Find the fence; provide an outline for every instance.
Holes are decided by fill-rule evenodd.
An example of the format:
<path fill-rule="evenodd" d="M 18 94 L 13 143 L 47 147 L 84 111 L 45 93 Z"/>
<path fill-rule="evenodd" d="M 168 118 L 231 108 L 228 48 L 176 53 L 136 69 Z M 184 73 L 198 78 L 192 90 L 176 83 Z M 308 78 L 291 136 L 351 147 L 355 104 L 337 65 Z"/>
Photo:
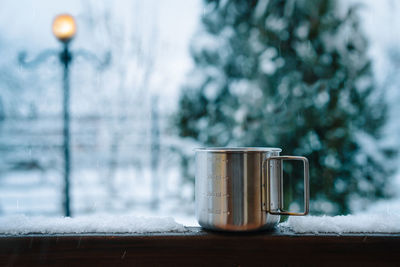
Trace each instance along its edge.
<path fill-rule="evenodd" d="M 167 199 L 177 199 L 181 198 L 182 182 L 179 167 L 179 158 L 171 149 L 171 137 L 166 135 L 162 130 L 160 135 L 154 133 L 164 128 L 150 121 L 148 116 L 111 117 L 99 116 L 82 116 L 71 118 L 71 164 L 72 168 L 71 183 L 72 211 L 76 214 L 95 212 L 123 212 L 148 205 L 153 209 L 158 207 L 160 201 Z M 0 122 L 0 214 L 10 214 L 14 213 L 62 215 L 62 175 L 63 171 L 62 142 L 62 119 L 56 116 L 33 118 L 8 118 Z M 160 123 L 167 121 L 164 117 Z"/>

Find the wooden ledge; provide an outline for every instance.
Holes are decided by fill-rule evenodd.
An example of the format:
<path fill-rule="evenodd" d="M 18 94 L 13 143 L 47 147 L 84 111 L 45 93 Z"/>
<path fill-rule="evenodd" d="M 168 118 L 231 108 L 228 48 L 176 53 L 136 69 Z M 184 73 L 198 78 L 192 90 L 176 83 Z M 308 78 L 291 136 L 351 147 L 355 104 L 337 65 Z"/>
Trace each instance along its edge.
<path fill-rule="evenodd" d="M 393 266 L 400 266 L 400 234 L 349 234 L 341 235 L 331 234 L 317 235 L 309 234 L 303 235 L 297 234 L 273 232 L 243 233 L 225 233 L 204 231 L 199 228 L 187 228 L 187 232 L 179 233 L 129 234 L 69 234 L 45 235 L 35 234 L 14 236 L 10 235 L 0 235 L 0 266 L 29 265 L 56 265 L 75 266 L 92 264 L 104 266 L 119 265 L 141 266 L 145 265 L 176 266 L 267 266 L 310 265 L 314 266 L 335 265 L 342 263 L 349 265 L 378 266 L 386 265 Z"/>

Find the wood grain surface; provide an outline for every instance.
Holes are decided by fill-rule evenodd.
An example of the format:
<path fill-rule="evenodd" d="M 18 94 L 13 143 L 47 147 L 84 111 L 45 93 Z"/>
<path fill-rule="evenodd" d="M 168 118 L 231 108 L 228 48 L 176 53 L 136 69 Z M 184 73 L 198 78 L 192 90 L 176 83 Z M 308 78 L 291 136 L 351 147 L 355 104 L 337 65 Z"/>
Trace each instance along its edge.
<path fill-rule="evenodd" d="M 0 266 L 31 266 L 35 265 L 80 266 L 206 266 L 355 266 L 400 266 L 400 234 L 356 234 L 336 235 L 332 234 L 320 235 L 309 234 L 305 235 L 273 232 L 241 233 L 224 233 L 203 231 L 199 228 L 187 228 L 187 232 L 179 233 L 135 234 L 100 234 L 48 235 L 34 234 L 14 236 L 10 235 L 0 235 Z"/>

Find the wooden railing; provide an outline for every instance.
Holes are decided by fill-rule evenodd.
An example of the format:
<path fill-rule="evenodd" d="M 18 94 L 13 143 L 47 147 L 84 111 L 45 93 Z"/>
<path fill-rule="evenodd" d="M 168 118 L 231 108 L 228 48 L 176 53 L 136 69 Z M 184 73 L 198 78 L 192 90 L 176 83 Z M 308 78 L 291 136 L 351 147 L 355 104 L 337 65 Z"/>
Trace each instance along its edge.
<path fill-rule="evenodd" d="M 0 266 L 54 265 L 69 266 L 117 266 L 121 265 L 140 266 L 285 266 L 400 266 L 400 234 L 350 234 L 340 235 L 332 234 L 316 235 L 312 234 L 302 235 L 290 233 L 264 232 L 239 234 L 235 233 L 206 232 L 198 228 L 187 228 L 187 232 L 179 233 L 133 234 L 100 234 L 46 235 L 38 234 L 18 236 L 0 236 Z"/>

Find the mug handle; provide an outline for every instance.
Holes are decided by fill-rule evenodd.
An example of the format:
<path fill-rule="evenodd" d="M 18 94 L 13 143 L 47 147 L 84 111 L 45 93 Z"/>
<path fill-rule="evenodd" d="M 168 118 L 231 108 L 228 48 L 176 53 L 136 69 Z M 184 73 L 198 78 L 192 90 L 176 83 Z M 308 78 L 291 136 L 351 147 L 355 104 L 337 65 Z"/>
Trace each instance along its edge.
<path fill-rule="evenodd" d="M 265 165 L 267 170 L 267 196 L 266 211 L 273 215 L 288 215 L 301 216 L 309 214 L 309 164 L 307 158 L 299 156 L 276 156 L 270 157 L 265 159 L 263 163 L 263 173 L 265 173 Z M 304 171 L 304 212 L 299 213 L 287 211 L 283 210 L 283 170 L 282 166 L 284 160 L 298 160 L 303 161 Z M 280 177 L 279 178 L 278 203 L 278 211 L 271 211 L 271 169 L 270 162 L 274 160 L 279 160 Z"/>

